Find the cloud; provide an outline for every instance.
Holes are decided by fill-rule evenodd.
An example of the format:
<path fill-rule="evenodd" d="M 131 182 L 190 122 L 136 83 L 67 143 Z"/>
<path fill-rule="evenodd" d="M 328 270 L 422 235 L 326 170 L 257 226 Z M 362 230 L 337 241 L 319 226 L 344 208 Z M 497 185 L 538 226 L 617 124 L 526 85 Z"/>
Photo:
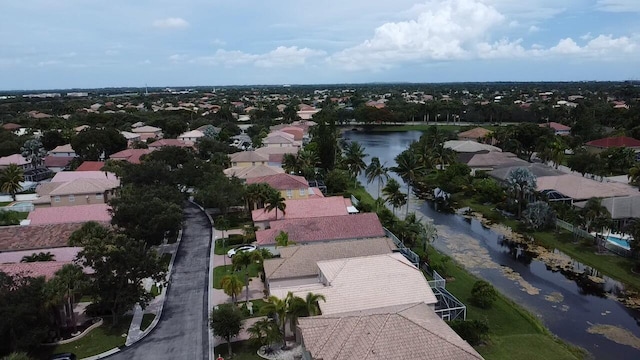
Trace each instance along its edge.
<path fill-rule="evenodd" d="M 158 28 L 177 29 L 185 28 L 189 26 L 189 23 L 185 20 L 181 18 L 168 18 L 164 19 L 160 19 L 156 20 L 153 22 L 153 26 Z"/>
<path fill-rule="evenodd" d="M 169 55 L 168 60 L 171 62 L 175 63 L 183 61 L 188 59 L 188 56 L 183 54 L 174 54 L 170 56 Z"/>
<path fill-rule="evenodd" d="M 528 30 L 529 33 L 533 33 L 541 31 L 541 27 L 540 29 L 539 27 L 535 25 L 531 25 Z"/>
<path fill-rule="evenodd" d="M 640 1 L 636 0 L 598 0 L 596 6 L 598 10 L 609 12 L 640 12 Z"/>
<path fill-rule="evenodd" d="M 216 38 L 210 42 L 212 43 L 210 44 L 217 46 L 222 46 L 226 45 L 226 43 L 225 41 L 218 38 Z"/>
<path fill-rule="evenodd" d="M 295 46 L 288 47 L 280 46 L 269 52 L 261 54 L 253 54 L 240 51 L 229 51 L 221 49 L 217 50 L 215 54 L 211 56 L 200 57 L 193 60 L 193 62 L 214 65 L 221 65 L 230 67 L 248 64 L 263 68 L 286 67 L 290 67 L 304 65 L 308 59 L 325 55 L 326 52 L 307 48 L 299 48 Z"/>
<path fill-rule="evenodd" d="M 37 63 L 37 66 L 40 67 L 44 67 L 54 65 L 56 65 L 60 63 L 60 61 L 56 60 L 47 60 L 45 61 L 41 61 Z"/>

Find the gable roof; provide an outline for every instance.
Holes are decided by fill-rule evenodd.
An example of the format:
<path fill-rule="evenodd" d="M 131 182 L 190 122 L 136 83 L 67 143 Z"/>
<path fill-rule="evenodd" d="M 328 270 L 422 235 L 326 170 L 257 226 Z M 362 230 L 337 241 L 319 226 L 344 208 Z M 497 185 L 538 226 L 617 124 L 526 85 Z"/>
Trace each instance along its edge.
<path fill-rule="evenodd" d="M 133 164 L 141 164 L 141 157 L 154 151 L 150 149 L 127 149 L 110 155 L 110 159 L 123 160 L 129 162 Z"/>
<path fill-rule="evenodd" d="M 451 149 L 457 152 L 473 152 L 473 153 L 481 151 L 498 152 L 502 152 L 502 150 L 498 147 L 469 140 L 450 140 L 445 142 L 444 143 L 443 147 Z"/>
<path fill-rule="evenodd" d="M 263 144 L 294 144 L 295 140 L 291 137 L 291 138 L 285 136 L 281 134 L 277 134 L 275 135 L 269 136 L 264 139 L 263 140 Z"/>
<path fill-rule="evenodd" d="M 268 162 L 268 157 L 254 151 L 242 151 L 235 153 L 229 154 L 230 161 L 233 162 Z"/>
<path fill-rule="evenodd" d="M 10 263 L 0 264 L 0 272 L 4 272 L 11 275 L 21 274 L 32 277 L 39 277 L 43 276 L 47 280 L 48 280 L 54 277 L 56 272 L 60 270 L 65 265 L 74 263 L 71 261 L 44 261 L 46 262 Z"/>
<path fill-rule="evenodd" d="M 179 140 L 181 138 L 199 138 L 204 137 L 204 133 L 202 131 L 198 130 L 190 130 L 192 131 L 185 132 L 178 136 Z"/>
<path fill-rule="evenodd" d="M 140 139 L 140 134 L 137 134 L 132 132 L 124 131 L 120 131 L 120 133 L 125 139 L 130 140 Z"/>
<path fill-rule="evenodd" d="M 483 359 L 466 341 L 458 335 L 423 302 L 401 306 L 374 310 L 366 313 L 309 317 L 299 319 L 298 328 L 302 336 L 305 349 L 310 352 L 313 359 L 356 360 L 385 359 L 411 360 L 418 359 L 450 360 Z"/>
<path fill-rule="evenodd" d="M 24 249 L 38 249 L 56 247 L 62 247 L 67 245 L 68 239 L 73 232 L 81 227 L 82 223 L 61 223 L 59 224 L 36 225 L 22 226 L 8 226 L 0 227 L 0 251 Z"/>
<path fill-rule="evenodd" d="M 29 161 L 20 154 L 15 154 L 7 156 L 3 157 L 0 157 L 0 166 L 7 166 L 11 164 L 15 164 L 19 166 L 29 164 Z"/>
<path fill-rule="evenodd" d="M 51 153 L 76 153 L 70 144 L 65 144 L 63 145 L 57 146 L 57 147 L 49 151 Z"/>
<path fill-rule="evenodd" d="M 281 230 L 289 234 L 289 239 L 297 243 L 303 243 L 321 241 L 345 240 L 382 237 L 386 235 L 376 213 L 361 213 L 360 214 L 311 218 L 296 219 L 272 221 L 270 224 L 271 228 L 267 230 L 261 230 L 256 232 L 256 238 L 259 245 L 270 245 L 275 244 L 275 238 Z"/>
<path fill-rule="evenodd" d="M 393 252 L 397 248 L 391 239 L 386 238 L 377 238 L 353 240 L 328 243 L 320 243 L 304 245 L 296 245 L 279 248 L 280 258 L 265 259 L 264 263 L 265 275 L 269 280 L 299 277 L 317 276 L 317 262 L 319 261 L 353 257 L 385 254 Z"/>
<path fill-rule="evenodd" d="M 104 193 L 105 191 L 117 188 L 120 184 L 119 180 L 85 178 L 84 178 L 79 178 L 66 182 L 54 183 L 59 185 L 51 190 L 47 195 L 52 196 L 67 195 L 90 194 Z"/>
<path fill-rule="evenodd" d="M 281 128 L 279 131 L 293 135 L 293 139 L 297 141 L 298 141 L 302 140 L 304 135 L 304 131 L 302 128 L 293 126 L 286 126 L 288 127 Z"/>
<path fill-rule="evenodd" d="M 470 168 L 495 168 L 511 166 L 527 166 L 529 163 L 519 158 L 515 154 L 508 152 L 493 152 L 483 151 L 475 154 L 467 153 L 471 155 L 468 159 L 464 160 L 459 157 L 459 159 L 467 164 Z"/>
<path fill-rule="evenodd" d="M 621 219 L 640 218 L 640 195 L 632 195 L 634 196 L 619 197 L 615 197 L 602 199 L 601 204 L 608 210 L 611 215 L 612 219 Z M 582 208 L 586 205 L 586 201 L 584 202 L 574 203 L 575 206 Z"/>
<path fill-rule="evenodd" d="M 78 179 L 95 179 L 115 181 L 119 184 L 119 180 L 115 174 L 110 172 L 98 171 L 80 171 L 82 172 L 74 171 L 65 171 L 57 173 L 53 178 L 49 181 L 53 183 L 60 182 L 66 182 Z"/>
<path fill-rule="evenodd" d="M 43 159 L 45 167 L 65 167 L 69 165 L 74 158 L 75 157 L 62 156 L 58 156 L 48 155 Z"/>
<path fill-rule="evenodd" d="M 149 148 L 158 147 L 170 146 L 183 147 L 193 147 L 194 143 L 190 141 L 183 140 L 177 139 L 162 139 L 154 142 L 148 145 Z"/>
<path fill-rule="evenodd" d="M 571 127 L 565 125 L 560 123 L 554 122 L 548 122 L 550 123 L 545 123 L 538 125 L 541 127 L 548 127 L 556 131 L 570 131 L 571 129 Z"/>
<path fill-rule="evenodd" d="M 30 220 L 30 225 L 56 224 L 61 223 L 79 223 L 91 221 L 103 222 L 107 222 L 111 221 L 111 216 L 109 212 L 110 206 L 107 204 L 91 204 L 89 205 L 65 206 L 55 207 L 37 208 L 30 212 L 27 219 Z"/>
<path fill-rule="evenodd" d="M 284 216 L 280 211 L 279 214 L 281 220 L 332 216 L 346 215 L 350 214 L 346 208 L 352 206 L 350 199 L 339 196 L 333 196 L 331 197 L 313 198 L 293 200 L 291 199 L 285 200 L 286 208 Z M 267 212 L 263 209 L 257 209 L 252 211 L 251 215 L 254 222 L 276 220 L 276 215 L 274 210 Z"/>
<path fill-rule="evenodd" d="M 74 171 L 99 171 L 104 167 L 105 163 L 106 162 L 96 161 L 85 161 Z"/>
<path fill-rule="evenodd" d="M 458 138 L 478 139 L 487 137 L 492 132 L 489 130 L 481 127 L 477 127 L 463 132 L 458 133 Z"/>
<path fill-rule="evenodd" d="M 640 140 L 625 136 L 618 137 L 611 137 L 594 140 L 586 143 L 585 145 L 593 147 L 602 148 L 619 147 L 623 147 L 640 148 Z"/>
<path fill-rule="evenodd" d="M 256 165 L 241 167 L 233 167 L 226 169 L 223 171 L 226 176 L 233 176 L 237 177 L 241 179 L 246 179 L 265 176 L 269 175 L 273 175 L 285 172 L 281 167 L 272 166 L 261 164 L 258 165 Z"/>
<path fill-rule="evenodd" d="M 247 184 L 262 183 L 266 183 L 275 189 L 280 190 L 290 190 L 295 189 L 308 188 L 309 186 L 308 182 L 304 177 L 283 173 L 281 174 L 271 175 L 248 179 L 247 180 Z"/>
<path fill-rule="evenodd" d="M 319 304 L 322 314 L 328 315 L 356 311 L 423 302 L 427 304 L 437 304 L 437 299 L 422 272 L 412 264 L 400 253 L 387 254 L 337 259 L 317 262 L 320 282 L 313 285 L 292 286 L 270 289 L 272 295 L 283 299 L 290 290 L 295 295 L 305 298 L 307 292 L 324 295 L 326 300 Z"/>
<path fill-rule="evenodd" d="M 629 185 L 616 182 L 601 182 L 577 175 L 573 174 L 564 174 L 557 176 L 544 176 L 537 179 L 537 191 L 554 190 L 575 200 L 587 200 L 592 197 L 603 198 L 638 195 L 638 189 Z"/>
<path fill-rule="evenodd" d="M 153 133 L 158 132 L 162 130 L 161 128 L 145 125 L 141 126 L 132 128 L 132 132 L 135 133 Z"/>

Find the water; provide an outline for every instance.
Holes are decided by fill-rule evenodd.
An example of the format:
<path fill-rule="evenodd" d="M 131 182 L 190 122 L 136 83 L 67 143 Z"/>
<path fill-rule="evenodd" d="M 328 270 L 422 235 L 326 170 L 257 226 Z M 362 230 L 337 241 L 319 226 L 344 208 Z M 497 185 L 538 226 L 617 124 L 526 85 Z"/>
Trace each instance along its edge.
<path fill-rule="evenodd" d="M 439 239 L 433 244 L 437 249 L 451 256 L 475 274 L 489 281 L 504 294 L 536 314 L 553 333 L 565 340 L 586 349 L 598 359 L 640 359 L 640 351 L 633 347 L 617 343 L 602 335 L 588 333 L 587 329 L 596 324 L 611 325 L 627 331 L 634 336 L 640 338 L 640 312 L 627 308 L 613 298 L 623 290 L 624 286 L 616 281 L 606 277 L 578 262 L 572 261 L 571 265 L 579 272 L 584 271 L 603 283 L 595 283 L 584 277 L 578 277 L 570 272 L 553 271 L 518 246 L 507 241 L 498 233 L 483 226 L 480 222 L 457 215 L 438 213 L 429 202 L 418 201 L 413 195 L 410 207 L 420 215 L 432 219 L 438 229 Z M 409 144 L 419 138 L 421 132 L 369 133 L 348 131 L 344 133 L 345 139 L 359 141 L 365 148 L 368 158 L 376 156 L 387 166 L 395 166 L 394 159 L 396 155 L 406 149 Z M 374 196 L 377 192 L 377 183 L 368 184 L 362 175 L 360 180 Z"/>
<path fill-rule="evenodd" d="M 609 235 L 607 236 L 607 240 L 615 245 L 620 247 L 626 250 L 630 250 L 630 245 L 628 241 L 615 236 Z"/>

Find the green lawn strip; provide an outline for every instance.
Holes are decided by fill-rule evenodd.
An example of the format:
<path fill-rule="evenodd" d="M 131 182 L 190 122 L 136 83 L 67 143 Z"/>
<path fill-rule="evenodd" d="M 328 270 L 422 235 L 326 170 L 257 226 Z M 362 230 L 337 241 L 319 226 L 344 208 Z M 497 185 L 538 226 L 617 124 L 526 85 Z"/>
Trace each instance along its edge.
<path fill-rule="evenodd" d="M 220 283 L 222 278 L 226 275 L 232 273 L 232 266 L 230 265 L 223 266 L 219 266 L 214 268 L 213 273 L 213 287 L 217 289 L 221 289 L 222 287 Z M 252 264 L 248 267 L 249 271 L 249 276 L 250 278 L 259 276 L 259 264 Z M 240 277 L 244 283 L 244 270 L 237 273 Z M 228 263 L 231 264 L 231 259 L 229 259 Z"/>
<path fill-rule="evenodd" d="M 249 341 L 241 341 L 239 342 L 232 342 L 232 349 L 233 355 L 230 359 L 228 356 L 228 348 L 226 342 L 222 344 L 215 347 L 214 352 L 214 356 L 216 359 L 218 355 L 222 356 L 223 358 L 227 360 L 231 359 L 236 360 L 261 360 L 262 358 L 256 354 L 259 346 L 253 344 Z"/>
<path fill-rule="evenodd" d="M 165 270 L 167 272 L 171 261 L 172 255 L 171 253 L 163 253 L 160 260 L 162 265 Z"/>
<path fill-rule="evenodd" d="M 72 352 L 79 358 L 77 359 L 93 356 L 124 345 L 126 340 L 126 336 L 131 322 L 132 316 L 124 316 L 119 321 L 116 327 L 112 328 L 110 318 L 104 318 L 104 323 L 99 327 L 94 329 L 82 338 L 73 342 L 53 347 L 49 347 L 45 351 L 49 354 Z"/>
<path fill-rule="evenodd" d="M 0 207 L 4 207 L 12 203 L 11 201 L 9 202 L 0 202 Z"/>
<path fill-rule="evenodd" d="M 216 239 L 215 241 L 215 245 L 214 254 L 219 255 L 226 255 L 229 250 L 235 247 L 240 246 L 238 245 L 232 245 L 224 244 L 227 246 L 222 247 L 222 239 Z"/>
<path fill-rule="evenodd" d="M 550 249 L 556 249 L 561 251 L 575 260 L 580 262 L 597 270 L 603 274 L 621 282 L 635 289 L 640 289 L 640 277 L 630 272 L 634 265 L 631 260 L 620 256 L 607 254 L 605 255 L 597 254 L 594 246 L 581 240 L 575 241 L 572 234 L 566 231 L 556 231 L 536 232 L 528 234 L 532 236 L 538 244 Z M 492 221 L 502 223 L 515 229 L 517 225 L 517 220 L 505 218 L 495 210 L 493 205 L 488 205 L 480 204 L 471 199 L 462 199 L 458 202 L 463 206 L 468 206 Z"/>
<path fill-rule="evenodd" d="M 144 314 L 143 317 L 140 327 L 141 330 L 143 331 L 147 329 L 153 321 L 154 320 L 156 316 L 155 314 L 149 314 Z"/>
<path fill-rule="evenodd" d="M 241 307 L 242 310 L 246 318 L 250 318 L 263 316 L 265 315 L 260 313 L 260 312 L 267 302 L 262 299 L 258 299 L 254 300 L 250 300 L 251 303 L 252 301 L 253 315 L 250 314 L 248 310 L 245 306 L 245 301 L 238 302 L 238 306 Z"/>
<path fill-rule="evenodd" d="M 563 344 L 547 335 L 539 334 L 515 334 L 513 335 L 505 335 L 497 337 L 492 337 L 492 344 L 488 346 L 479 346 L 475 348 L 485 359 L 490 360 L 544 359 L 547 360 L 553 359 L 558 360 L 574 360 L 585 356 L 578 353 L 574 353 Z"/>

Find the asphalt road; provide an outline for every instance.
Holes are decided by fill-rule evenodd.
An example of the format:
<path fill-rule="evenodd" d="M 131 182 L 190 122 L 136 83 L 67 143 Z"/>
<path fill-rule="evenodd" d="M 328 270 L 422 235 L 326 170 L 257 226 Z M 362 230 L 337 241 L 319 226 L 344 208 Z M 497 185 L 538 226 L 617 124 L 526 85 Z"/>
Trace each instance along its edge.
<path fill-rule="evenodd" d="M 183 229 L 182 239 L 176 257 L 164 307 L 161 317 L 156 327 L 143 339 L 118 353 L 107 358 L 111 360 L 122 359 L 143 359 L 155 360 L 170 359 L 193 360 L 208 360 L 207 295 L 209 252 L 210 248 L 211 228 L 206 216 L 194 204 L 189 204 L 185 209 L 185 223 Z"/>

